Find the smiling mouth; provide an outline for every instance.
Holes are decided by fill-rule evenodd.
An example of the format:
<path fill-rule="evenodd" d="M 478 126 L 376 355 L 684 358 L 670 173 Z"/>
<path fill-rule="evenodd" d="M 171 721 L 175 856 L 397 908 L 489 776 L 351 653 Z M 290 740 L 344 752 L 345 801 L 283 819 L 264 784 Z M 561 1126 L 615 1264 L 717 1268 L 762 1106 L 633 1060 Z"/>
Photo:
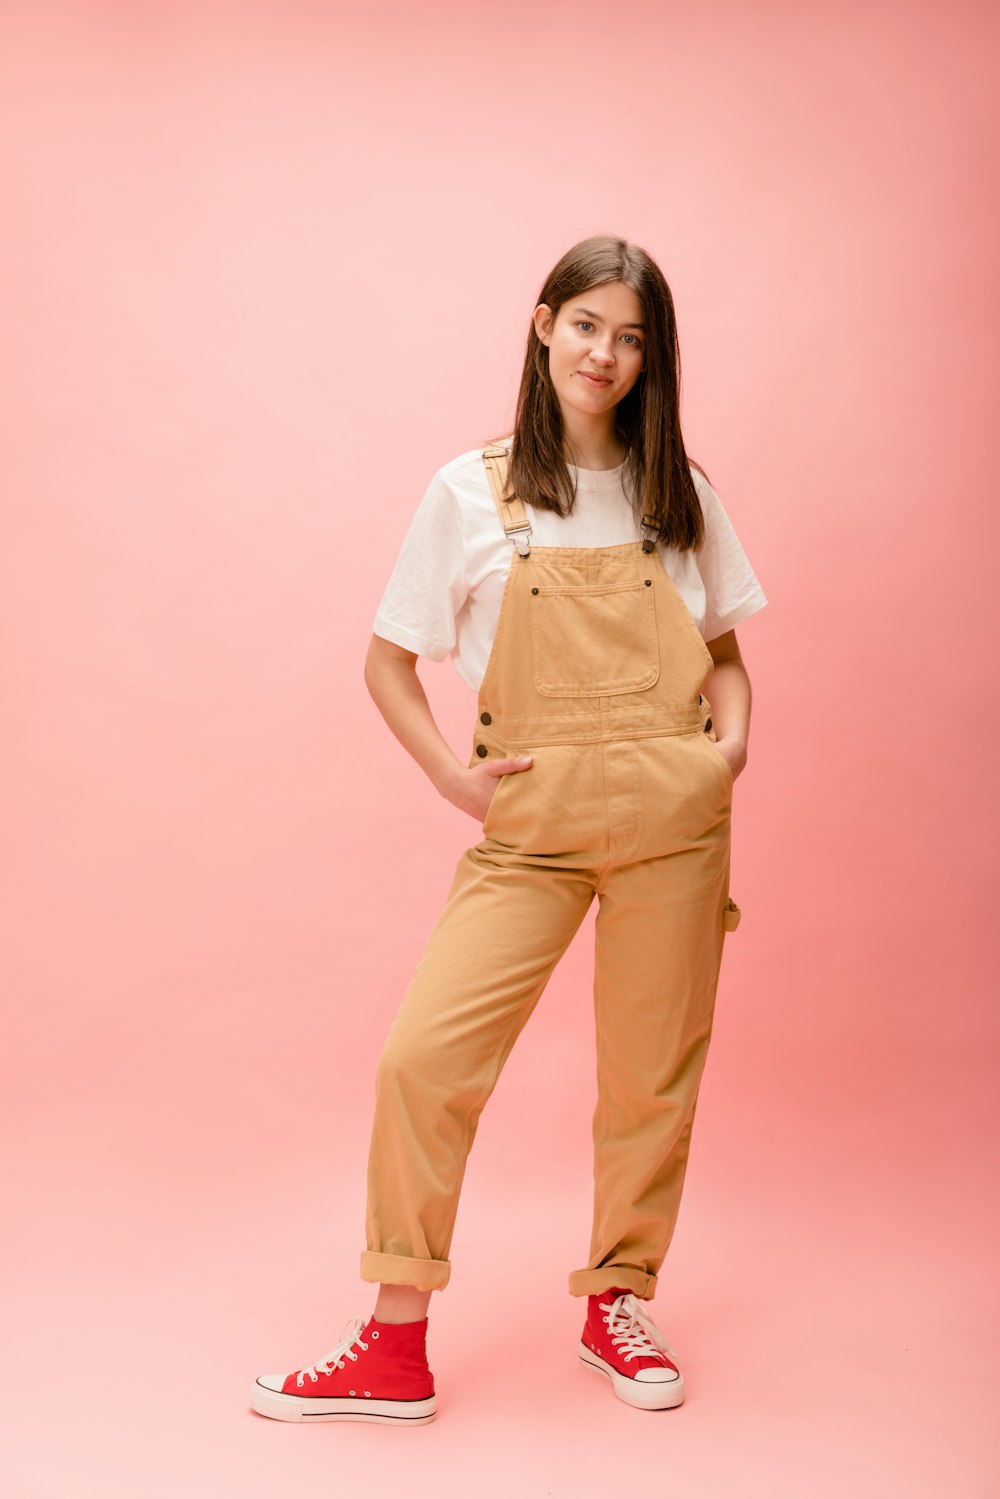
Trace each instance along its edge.
<path fill-rule="evenodd" d="M 593 384 L 602 386 L 610 384 L 610 379 L 590 374 L 589 372 L 581 371 L 580 373 L 584 379 Z"/>

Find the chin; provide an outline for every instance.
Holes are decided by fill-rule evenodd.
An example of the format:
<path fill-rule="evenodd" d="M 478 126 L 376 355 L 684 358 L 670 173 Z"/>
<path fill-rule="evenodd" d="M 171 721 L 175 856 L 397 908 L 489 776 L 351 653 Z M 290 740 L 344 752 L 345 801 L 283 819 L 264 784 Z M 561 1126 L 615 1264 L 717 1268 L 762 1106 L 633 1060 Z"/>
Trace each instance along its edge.
<path fill-rule="evenodd" d="M 610 397 L 613 403 L 617 401 L 619 397 L 613 386 L 597 387 L 590 386 L 583 382 L 571 382 L 562 398 L 584 410 L 592 409 L 593 401 L 595 397 L 603 400 Z M 580 401 L 576 400 L 577 394 L 581 397 Z"/>

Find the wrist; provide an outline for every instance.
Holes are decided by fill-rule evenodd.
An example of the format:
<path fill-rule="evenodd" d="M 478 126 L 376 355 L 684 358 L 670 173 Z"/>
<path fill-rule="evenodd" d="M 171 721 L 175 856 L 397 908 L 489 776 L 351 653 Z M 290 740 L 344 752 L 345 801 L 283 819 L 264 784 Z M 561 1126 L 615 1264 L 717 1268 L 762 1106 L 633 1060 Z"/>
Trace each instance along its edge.
<path fill-rule="evenodd" d="M 747 762 L 747 744 L 745 740 L 734 734 L 730 734 L 716 737 L 716 745 L 720 748 L 724 746 L 729 759 L 735 762 L 741 770 Z"/>
<path fill-rule="evenodd" d="M 432 782 L 439 794 L 446 799 L 453 802 L 462 778 L 463 772 L 468 768 L 452 754 L 449 759 L 435 769 L 431 776 Z"/>

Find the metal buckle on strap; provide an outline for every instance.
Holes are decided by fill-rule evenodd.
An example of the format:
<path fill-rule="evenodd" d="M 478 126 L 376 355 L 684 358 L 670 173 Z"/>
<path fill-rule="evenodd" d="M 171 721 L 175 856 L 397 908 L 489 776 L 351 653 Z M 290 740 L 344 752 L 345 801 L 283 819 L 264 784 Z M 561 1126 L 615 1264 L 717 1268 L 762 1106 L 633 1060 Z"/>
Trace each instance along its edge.
<path fill-rule="evenodd" d="M 529 556 L 530 546 L 528 539 L 532 528 L 528 525 L 513 528 L 507 533 L 521 556 Z"/>
<path fill-rule="evenodd" d="M 643 514 L 641 529 L 642 535 L 642 548 L 645 553 L 650 553 L 655 550 L 658 528 L 654 516 Z"/>

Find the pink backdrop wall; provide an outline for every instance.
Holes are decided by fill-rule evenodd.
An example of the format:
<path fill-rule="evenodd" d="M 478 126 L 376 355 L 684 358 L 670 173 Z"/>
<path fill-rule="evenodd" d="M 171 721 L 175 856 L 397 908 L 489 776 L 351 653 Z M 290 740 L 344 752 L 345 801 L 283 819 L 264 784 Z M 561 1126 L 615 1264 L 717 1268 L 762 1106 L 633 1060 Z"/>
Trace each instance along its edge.
<path fill-rule="evenodd" d="M 263 1494 L 372 1473 L 438 1494 L 505 1494 L 532 1465 L 537 1493 L 598 1494 L 618 1486 L 623 1440 L 646 1478 L 670 1473 L 675 1495 L 996 1494 L 986 1412 L 995 1400 L 995 1176 L 995 506 L 986 439 L 997 405 L 995 12 L 980 4 L 457 5 L 7 5 L 0 58 L 4 167 L 2 795 L 8 1333 L 2 1374 L 12 1495 Z M 283 1427 L 250 1415 L 244 1393 L 254 1373 L 311 1363 L 374 1298 L 358 1278 L 373 1064 L 473 823 L 438 797 L 383 724 L 361 680 L 371 620 L 406 527 L 434 469 L 510 422 L 528 317 L 544 272 L 570 243 L 601 230 L 638 240 L 665 268 L 680 318 L 686 440 L 719 491 L 771 602 L 738 632 L 754 689 L 750 761 L 735 790 L 732 892 L 745 914 L 727 948 L 684 1205 L 653 1313 L 685 1357 L 690 1400 L 659 1425 L 592 1386 L 574 1357 L 583 1308 L 564 1288 L 589 1239 L 593 1049 L 588 919 L 507 1065 L 471 1157 L 447 1293 L 432 1299 L 429 1345 L 445 1419 L 394 1445 L 376 1426 Z M 420 668 L 442 728 L 464 758 L 475 700 L 449 667 Z M 519 1382 L 528 1339 L 549 1401 Z"/>

